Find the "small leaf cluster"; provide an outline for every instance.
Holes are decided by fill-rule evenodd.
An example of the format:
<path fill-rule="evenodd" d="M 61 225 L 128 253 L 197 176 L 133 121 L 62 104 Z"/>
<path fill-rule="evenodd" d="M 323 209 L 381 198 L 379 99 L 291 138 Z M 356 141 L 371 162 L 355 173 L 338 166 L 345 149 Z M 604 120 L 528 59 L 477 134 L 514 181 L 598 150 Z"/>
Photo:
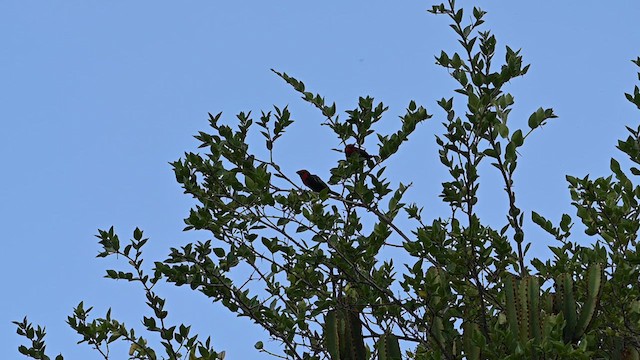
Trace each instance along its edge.
<path fill-rule="evenodd" d="M 31 341 L 31 345 L 29 347 L 22 345 L 18 346 L 18 351 L 22 354 L 30 358 L 45 360 L 50 360 L 51 358 L 46 355 L 46 347 L 45 340 L 46 332 L 44 327 L 38 326 L 34 328 L 32 324 L 28 320 L 25 316 L 22 321 L 13 321 L 12 323 L 16 325 L 17 329 L 16 331 L 19 336 L 22 336 Z M 55 360 L 62 360 L 65 358 L 60 354 L 55 357 Z"/>
<path fill-rule="evenodd" d="M 98 238 L 102 249 L 96 257 L 102 258 L 112 256 L 123 257 L 133 269 L 133 271 L 106 270 L 106 278 L 135 282 L 141 285 L 145 292 L 146 304 L 152 312 L 150 316 L 142 316 L 142 324 L 149 335 L 157 335 L 162 351 L 154 348 L 149 340 L 141 336 L 136 335 L 136 331 L 112 317 L 112 309 L 108 309 L 104 317 L 91 318 L 92 307 L 85 308 L 84 303 L 80 302 L 67 319 L 67 324 L 81 337 L 79 344 L 85 343 L 100 354 L 105 360 L 112 358 L 126 358 L 121 354 L 111 355 L 111 344 L 117 341 L 123 341 L 129 344 L 128 358 L 152 360 L 159 359 L 180 359 L 188 355 L 190 360 L 224 359 L 224 352 L 217 352 L 212 349 L 210 337 L 203 341 L 198 340 L 198 335 L 189 334 L 191 327 L 183 324 L 171 325 L 167 322 L 169 313 L 165 308 L 165 299 L 157 295 L 153 289 L 161 278 L 161 274 L 157 271 L 151 276 L 147 275 L 142 267 L 143 263 L 143 255 L 142 250 L 148 240 L 140 229 L 135 228 L 132 239 L 123 248 L 112 226 L 109 230 L 99 230 Z M 44 354 L 44 329 L 38 327 L 31 348 L 20 346 L 20 352 L 36 359 L 49 359 Z M 33 328 L 26 318 L 21 323 L 14 322 L 18 327 L 18 334 L 33 340 L 34 332 Z M 61 354 L 55 360 L 62 359 Z"/>

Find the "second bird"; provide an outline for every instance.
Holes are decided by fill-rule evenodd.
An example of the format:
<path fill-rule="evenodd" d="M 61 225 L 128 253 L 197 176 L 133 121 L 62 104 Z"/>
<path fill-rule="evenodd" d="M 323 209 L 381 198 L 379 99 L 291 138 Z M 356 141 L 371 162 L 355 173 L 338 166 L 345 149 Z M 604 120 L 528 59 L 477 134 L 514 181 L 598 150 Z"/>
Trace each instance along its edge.
<path fill-rule="evenodd" d="M 350 144 L 345 146 L 345 155 L 347 159 L 356 154 L 361 157 L 368 160 L 372 158 L 373 157 L 364 150 L 358 147 L 354 144 Z"/>
<path fill-rule="evenodd" d="M 374 167 L 376 163 L 377 157 L 369 154 L 363 149 L 360 148 L 354 144 L 346 145 L 344 152 L 347 159 L 348 159 L 355 155 L 356 156 L 367 161 L 368 166 L 372 168 Z"/>

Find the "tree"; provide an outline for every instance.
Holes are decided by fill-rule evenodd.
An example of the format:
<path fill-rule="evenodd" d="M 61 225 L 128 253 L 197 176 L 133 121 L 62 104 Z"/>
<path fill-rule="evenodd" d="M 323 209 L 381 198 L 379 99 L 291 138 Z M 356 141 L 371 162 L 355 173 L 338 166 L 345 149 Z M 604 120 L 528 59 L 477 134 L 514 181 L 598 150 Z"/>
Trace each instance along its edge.
<path fill-rule="evenodd" d="M 329 185 L 340 194 L 308 191 L 295 177 L 282 171 L 272 152 L 294 120 L 287 107 L 275 107 L 254 120 L 250 113 L 240 113 L 233 125 L 224 124 L 222 114 L 210 115 L 210 130 L 196 135 L 205 153 L 190 153 L 172 163 L 177 180 L 198 203 L 186 220 L 186 230 L 207 230 L 215 239 L 171 249 L 167 260 L 156 262 L 151 277 L 143 269 L 142 249 L 147 240 L 137 228 L 130 243 L 123 247 L 113 229 L 98 231 L 103 257 L 117 255 L 128 259 L 134 271 L 107 270 L 107 277 L 141 283 L 155 316 L 142 319 L 148 333 L 159 332 L 166 357 L 176 359 L 187 354 L 193 359 L 212 359 L 225 357 L 189 331 L 189 325 L 166 323 L 165 301 L 154 292 L 154 285 L 160 280 L 197 290 L 240 316 L 248 317 L 282 344 L 285 357 L 295 359 L 330 359 L 400 358 L 402 349 L 414 359 L 581 358 L 640 358 L 640 264 L 637 249 L 639 187 L 634 185 L 628 175 L 640 175 L 640 170 L 632 165 L 628 170 L 612 158 L 609 178 L 567 177 L 573 202 L 586 234 L 596 240 L 589 247 L 578 244 L 572 235 L 573 219 L 565 213 L 557 226 L 534 210 L 530 219 L 558 241 L 552 260 L 526 259 L 532 243 L 524 236 L 525 211 L 518 206 L 513 183 L 519 159 L 518 150 L 529 136 L 555 117 L 552 109 L 539 108 L 524 125 L 507 123 L 515 98 L 503 89 L 508 82 L 528 72 L 519 52 L 507 47 L 504 63 L 495 69 L 496 38 L 488 31 L 480 31 L 485 12 L 474 7 L 470 23 L 464 22 L 464 12 L 451 1 L 432 7 L 432 13 L 449 17 L 462 49 L 460 53 L 441 53 L 435 60 L 459 83 L 456 96 L 437 101 L 446 114 L 443 134 L 437 137 L 440 161 L 449 170 L 450 181 L 443 183 L 441 198 L 452 210 L 442 217 L 427 218 L 419 204 L 403 199 L 410 184 L 391 185 L 385 165 L 419 125 L 433 116 L 411 100 L 396 132 L 384 135 L 374 130 L 388 108 L 369 97 L 359 99 L 357 108 L 346 111 L 347 118 L 340 118 L 336 105 L 307 90 L 302 82 L 285 73 L 273 71 L 322 113 L 326 125 L 343 145 L 354 144 L 373 153 L 371 143 L 378 142 L 374 167 L 359 156 L 347 157 L 330 170 Z M 160 351 L 109 315 L 91 321 L 81 302 L 67 322 L 107 359 L 109 343 L 122 338 L 130 343 L 130 358 L 155 359 Z M 500 175 L 508 205 L 505 226 L 496 229 L 483 222 L 477 211 L 480 166 L 488 161 Z M 25 319 L 17 324 L 19 333 L 32 341 L 31 347 L 20 347 L 20 352 L 34 358 L 44 358 L 44 329 L 34 327 Z M 634 163 L 640 164 L 640 127 L 630 129 L 628 138 L 618 142 L 618 149 Z M 266 159 L 249 150 L 247 136 L 256 129 L 264 138 Z M 627 99 L 640 108 L 640 91 L 637 86 Z M 398 268 L 396 259 L 409 259 Z M 271 352 L 258 342 L 256 349 Z"/>

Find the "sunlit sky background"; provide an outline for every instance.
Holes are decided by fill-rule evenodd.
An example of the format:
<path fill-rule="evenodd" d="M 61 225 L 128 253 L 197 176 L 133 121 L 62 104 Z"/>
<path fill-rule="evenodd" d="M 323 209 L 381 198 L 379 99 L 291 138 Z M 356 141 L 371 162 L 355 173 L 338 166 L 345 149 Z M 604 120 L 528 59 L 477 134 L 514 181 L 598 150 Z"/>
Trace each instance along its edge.
<path fill-rule="evenodd" d="M 83 299 L 100 316 L 111 306 L 115 317 L 142 331 L 141 316 L 148 314 L 140 287 L 102 278 L 105 269 L 127 264 L 98 259 L 97 230 L 114 226 L 124 241 L 138 225 L 151 240 L 146 252 L 148 263 L 165 258 L 169 247 L 207 239 L 209 234 L 181 232 L 192 200 L 181 192 L 168 163 L 197 148 L 192 135 L 207 128 L 207 112 L 223 112 L 230 123 L 237 112 L 269 110 L 272 105 L 289 106 L 296 121 L 276 151 L 277 159 L 290 174 L 304 167 L 324 177 L 342 155 L 330 150 L 340 144 L 326 127 L 320 127 L 322 116 L 268 69 L 275 68 L 303 80 L 309 89 L 337 102 L 340 112 L 354 107 L 359 96 L 371 95 L 391 107 L 379 130 L 387 133 L 398 129 L 400 116 L 411 99 L 425 106 L 435 117 L 421 126 L 388 166 L 392 184 L 414 182 L 409 197 L 424 206 L 427 219 L 448 215 L 438 196 L 448 174 L 439 163 L 433 136 L 442 132 L 443 115 L 435 100 L 453 96 L 454 80 L 433 62 L 440 49 L 458 50 L 448 19 L 425 13 L 433 3 L 426 1 L 188 1 L 118 1 L 73 0 L 61 1 L 0 1 L 0 152 L 3 156 L 0 183 L 0 223 L 2 291 L 0 298 L 0 359 L 21 358 L 15 349 L 22 342 L 10 321 L 25 317 L 47 327 L 49 355 L 62 352 L 67 359 L 99 359 L 99 354 L 74 343 L 79 340 L 64 322 L 74 306 Z M 533 209 L 556 221 L 564 211 L 573 214 L 564 175 L 608 175 L 609 157 L 617 155 L 615 141 L 626 136 L 624 125 L 636 126 L 639 112 L 623 96 L 637 83 L 636 69 L 630 61 L 640 55 L 639 1 L 622 0 L 610 5 L 599 2 L 459 2 L 479 5 L 488 12 L 485 28 L 497 35 L 500 61 L 506 45 L 523 51 L 525 62 L 533 64 L 527 76 L 513 81 L 506 90 L 516 97 L 511 126 L 525 126 L 528 115 L 540 106 L 554 108 L 559 117 L 528 140 L 521 151 L 516 187 L 519 204 L 529 213 Z M 228 359 L 267 359 L 252 348 L 261 339 L 271 351 L 279 349 L 262 330 L 186 288 L 161 286 L 172 320 L 195 324 L 193 330 L 212 337 L 216 350 L 226 350 Z M 481 173 L 480 211 L 488 224 L 503 225 L 506 201 L 495 173 L 487 166 Z M 531 255 L 548 258 L 550 239 L 527 222 L 528 240 L 533 242 Z M 115 348 L 112 359 L 125 359 L 127 348 Z M 576 241 L 590 241 L 576 230 Z M 377 149 L 374 138 L 367 149 Z"/>

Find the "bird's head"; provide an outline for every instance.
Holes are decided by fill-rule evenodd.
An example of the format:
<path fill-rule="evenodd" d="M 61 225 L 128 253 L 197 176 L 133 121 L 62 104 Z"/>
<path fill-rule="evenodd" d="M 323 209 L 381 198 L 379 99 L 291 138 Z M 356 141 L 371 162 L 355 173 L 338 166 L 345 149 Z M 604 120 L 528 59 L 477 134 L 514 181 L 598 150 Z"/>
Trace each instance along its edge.
<path fill-rule="evenodd" d="M 309 176 L 311 174 L 308 171 L 303 169 L 304 170 L 299 170 L 296 172 L 301 178 L 305 178 Z"/>
<path fill-rule="evenodd" d="M 350 155 L 356 151 L 356 149 L 355 144 L 347 144 L 345 148 L 345 153 L 348 155 Z"/>

